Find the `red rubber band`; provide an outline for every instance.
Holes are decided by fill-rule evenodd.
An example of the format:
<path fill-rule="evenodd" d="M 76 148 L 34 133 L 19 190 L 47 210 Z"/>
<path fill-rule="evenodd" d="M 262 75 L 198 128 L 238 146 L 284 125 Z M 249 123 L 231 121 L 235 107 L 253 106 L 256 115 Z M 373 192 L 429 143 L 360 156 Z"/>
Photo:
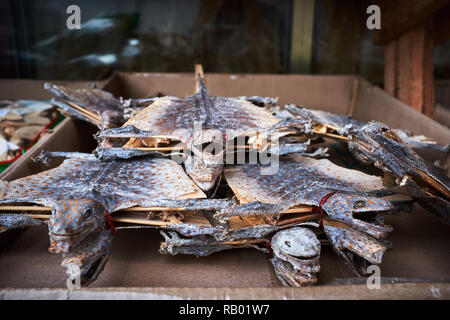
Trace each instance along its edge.
<path fill-rule="evenodd" d="M 106 213 L 106 219 L 111 231 L 111 234 L 114 235 L 115 233 L 115 229 L 114 224 L 111 217 L 110 213 L 107 210 Z"/>
<path fill-rule="evenodd" d="M 314 206 L 313 208 L 313 212 L 315 213 L 319 213 L 320 215 L 319 229 L 323 229 L 323 219 L 325 214 L 326 216 L 326 212 L 323 210 L 322 206 L 327 202 L 330 197 L 336 193 L 337 192 L 331 192 L 327 194 L 322 198 L 318 207 Z"/>

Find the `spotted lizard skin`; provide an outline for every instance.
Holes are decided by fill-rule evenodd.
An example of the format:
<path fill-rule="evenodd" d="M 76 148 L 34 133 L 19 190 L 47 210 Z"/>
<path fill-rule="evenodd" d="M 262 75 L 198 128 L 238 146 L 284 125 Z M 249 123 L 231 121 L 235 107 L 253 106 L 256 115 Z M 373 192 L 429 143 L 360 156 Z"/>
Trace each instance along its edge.
<path fill-rule="evenodd" d="M 383 241 L 382 243 L 369 235 L 350 228 L 342 228 L 329 225 L 330 226 L 325 225 L 324 230 L 330 240 L 334 250 L 357 276 L 363 276 L 368 275 L 366 268 L 369 264 L 376 265 L 381 265 L 383 255 L 390 246 L 389 242 Z"/>
<path fill-rule="evenodd" d="M 317 124 L 326 125 L 336 129 L 339 134 L 344 136 L 351 137 L 351 136 L 359 133 L 367 123 L 362 121 L 357 120 L 348 115 L 335 114 L 319 110 L 309 109 L 303 107 L 299 107 L 291 104 L 285 107 L 289 112 L 290 118 L 295 118 L 293 115 L 299 116 L 303 119 L 307 119 L 312 121 Z M 450 144 L 443 146 L 439 145 L 422 135 L 414 135 L 407 130 L 395 129 L 391 129 L 385 124 L 380 124 L 385 128 L 396 132 L 406 144 L 414 148 L 421 149 L 432 149 L 449 154 L 450 148 Z"/>
<path fill-rule="evenodd" d="M 209 95 L 201 81 L 200 89 L 196 94 L 183 98 L 167 97 L 163 97 L 159 99 L 125 123 L 123 127 L 133 127 L 142 131 L 146 131 L 150 133 L 147 137 L 154 135 L 164 135 L 183 142 L 184 144 L 193 135 L 196 122 L 201 124 L 202 128 L 209 129 L 216 129 L 227 135 L 227 139 L 232 139 L 245 133 L 268 127 L 279 121 L 269 113 L 246 100 L 223 97 L 216 97 Z M 121 131 L 112 129 L 103 131 L 100 136 L 109 137 L 119 137 Z M 122 137 L 133 137 L 130 135 L 126 135 Z M 115 135 L 116 131 L 119 135 Z"/>
<path fill-rule="evenodd" d="M 384 188 L 381 178 L 365 174 L 358 171 L 338 167 L 325 158 L 320 160 L 294 155 L 280 158 L 278 173 L 271 175 L 262 175 L 260 166 L 247 164 L 239 166 L 233 166 L 225 170 L 225 178 L 241 203 L 233 207 L 222 210 L 219 214 L 224 216 L 262 214 L 277 214 L 297 205 L 304 204 L 320 206 L 323 199 L 328 195 L 328 199 L 321 205 L 327 219 L 341 223 L 354 232 L 368 239 L 367 245 L 354 253 L 364 261 L 371 256 L 366 254 L 372 250 L 371 245 L 381 243 L 379 239 L 385 239 L 388 233 L 392 231 L 392 227 L 384 224 L 380 213 L 388 212 L 394 210 L 392 203 L 377 197 L 367 195 L 376 193 Z M 341 231 L 336 238 L 334 229 L 328 228 L 324 232 L 331 239 L 340 239 L 347 234 Z M 273 264 L 283 275 L 288 269 L 285 262 L 281 263 L 275 260 Z M 351 245 L 365 245 L 355 237 L 348 240 Z M 357 267 L 349 261 L 349 267 L 354 271 Z M 380 251 L 380 257 L 385 251 Z M 335 242 L 335 247 L 340 248 Z M 292 271 L 288 275 L 293 276 Z"/>
<path fill-rule="evenodd" d="M 22 214 L 14 214 L 2 213 L 4 214 L 0 214 L 0 226 L 8 228 L 23 228 L 37 226 L 44 224 L 41 220 L 32 218 L 26 215 Z"/>
<path fill-rule="evenodd" d="M 242 204 L 225 210 L 221 212 L 227 216 L 237 215 L 266 214 L 278 213 L 300 204 L 319 205 L 322 198 L 329 192 L 366 196 L 370 194 L 384 193 L 384 186 L 380 177 L 368 175 L 358 171 L 340 167 L 325 159 L 318 160 L 297 155 L 292 155 L 279 158 L 279 168 L 275 174 L 265 175 L 261 172 L 262 166 L 249 164 L 230 166 L 225 169 L 225 176 L 226 180 Z M 377 207 L 368 204 L 367 208 L 385 211 L 393 208 L 389 202 L 367 197 Z"/>
<path fill-rule="evenodd" d="M 22 202 L 35 203 L 53 208 L 49 226 L 51 242 L 50 252 L 68 252 L 90 234 L 96 232 L 105 226 L 105 212 L 112 212 L 144 203 L 150 206 L 166 205 L 181 206 L 186 199 L 195 198 L 205 198 L 204 194 L 187 176 L 181 166 L 169 159 L 137 159 L 129 161 L 117 161 L 101 162 L 91 155 L 73 154 L 74 158 L 66 159 L 61 165 L 56 168 L 10 182 L 3 182 L 3 192 L 0 197 L 0 203 L 18 203 Z"/>
<path fill-rule="evenodd" d="M 116 98 L 110 93 L 106 91 L 98 89 L 72 89 L 50 83 L 45 83 L 43 88 L 57 97 L 58 98 L 52 100 L 52 103 L 76 118 L 92 123 L 100 128 L 108 128 L 119 127 L 125 122 L 124 115 L 124 107 L 138 107 L 143 104 L 145 105 L 153 102 L 155 98 L 143 99 L 130 99 L 125 101 Z M 98 115 L 101 121 L 98 123 L 86 117 L 79 111 L 68 103 L 75 104 L 85 109 Z"/>
<path fill-rule="evenodd" d="M 222 157 L 215 157 L 210 161 L 206 161 L 210 156 L 205 152 L 200 155 L 196 154 L 194 141 L 196 136 L 203 136 L 209 131 L 218 132 L 223 150 L 227 141 L 231 141 L 235 138 L 247 135 L 252 135 L 248 143 L 256 149 L 262 151 L 267 147 L 268 138 L 283 128 L 292 127 L 305 132 L 310 129 L 309 121 L 295 120 L 284 122 L 280 122 L 273 116 L 262 108 L 258 107 L 247 100 L 224 97 L 216 97 L 209 95 L 201 79 L 198 79 L 200 89 L 196 94 L 184 98 L 162 97 L 127 121 L 121 128 L 115 128 L 101 131 L 96 137 L 101 145 L 105 138 L 131 138 L 123 147 L 127 148 L 136 148 L 145 142 L 137 140 L 160 136 L 182 142 L 189 150 L 194 151 L 195 156 L 203 161 L 189 157 L 186 163 L 186 170 L 189 175 L 204 192 L 212 189 L 217 178 L 222 172 Z M 285 146 L 282 152 L 296 152 L 304 149 L 302 145 Z M 213 142 L 213 137 L 202 142 Z M 116 154 L 128 157 L 123 152 Z"/>
<path fill-rule="evenodd" d="M 229 208 L 224 209 L 218 214 L 224 216 L 262 214 L 277 214 L 297 205 L 303 204 L 319 206 L 323 198 L 330 192 L 334 192 L 322 206 L 330 218 L 347 224 L 358 230 L 369 234 L 377 238 L 385 238 L 392 228 L 386 225 L 379 219 L 370 223 L 363 220 L 354 218 L 355 213 L 361 214 L 365 213 L 388 212 L 395 209 L 390 202 L 377 197 L 368 196 L 368 194 L 379 192 L 384 188 L 381 178 L 365 174 L 355 170 L 338 167 L 326 159 L 317 160 L 296 155 L 280 158 L 278 173 L 271 175 L 261 175 L 260 166 L 247 164 L 238 166 L 233 166 L 225 170 L 225 178 L 242 204 Z"/>
<path fill-rule="evenodd" d="M 411 195 L 417 198 L 419 202 L 432 212 L 448 223 L 450 222 L 450 178 L 430 165 L 409 146 L 403 142 L 397 134 L 375 121 L 371 121 L 362 128 L 360 132 L 349 141 L 349 148 L 353 153 L 357 159 L 364 163 L 372 163 L 380 169 L 394 176 L 399 187 L 397 191 Z M 424 187 L 430 190 L 432 194 L 425 193 Z"/>
<path fill-rule="evenodd" d="M 303 107 L 299 107 L 291 104 L 284 107 L 293 114 L 300 117 L 304 119 L 308 119 L 318 124 L 322 124 L 329 125 L 333 127 L 338 129 L 339 134 L 347 136 L 351 134 L 356 133 L 364 123 L 360 121 L 354 119 L 348 115 L 343 115 L 335 114 L 319 110 L 308 109 Z"/>

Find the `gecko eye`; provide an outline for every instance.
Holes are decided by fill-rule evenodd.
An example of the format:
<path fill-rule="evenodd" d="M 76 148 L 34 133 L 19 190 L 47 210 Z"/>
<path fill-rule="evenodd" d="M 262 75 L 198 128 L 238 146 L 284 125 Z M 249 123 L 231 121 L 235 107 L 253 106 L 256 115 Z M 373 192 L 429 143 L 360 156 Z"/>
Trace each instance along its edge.
<path fill-rule="evenodd" d="M 85 211 L 84 216 L 85 219 L 89 219 L 92 215 L 92 211 L 93 210 L 89 209 Z"/>
<path fill-rule="evenodd" d="M 366 206 L 366 202 L 362 200 L 359 200 L 355 202 L 354 205 L 354 209 L 362 208 Z"/>

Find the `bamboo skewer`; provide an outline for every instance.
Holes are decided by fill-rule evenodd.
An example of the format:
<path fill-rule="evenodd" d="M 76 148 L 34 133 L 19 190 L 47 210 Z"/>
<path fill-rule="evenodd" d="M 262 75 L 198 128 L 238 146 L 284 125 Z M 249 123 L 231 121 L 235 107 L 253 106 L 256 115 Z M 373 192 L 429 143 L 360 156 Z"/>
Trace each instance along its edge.
<path fill-rule="evenodd" d="M 151 220 L 147 219 L 144 217 L 125 217 L 121 216 L 117 217 L 118 216 L 112 216 L 111 219 L 115 222 L 130 223 L 143 225 L 156 226 L 167 226 L 171 224 L 170 222 L 166 222 L 157 220 Z M 49 220 L 51 218 L 51 214 L 25 214 L 29 217 L 37 219 Z"/>
<path fill-rule="evenodd" d="M 167 151 L 171 151 L 182 150 L 185 148 L 182 146 L 171 146 L 167 147 L 145 147 L 129 148 L 132 149 L 147 151 L 161 151 L 159 152 Z M 234 149 L 241 150 L 245 150 L 250 149 L 250 146 L 246 145 L 244 146 L 234 146 L 233 150 Z M 226 149 L 230 149 L 232 148 L 228 148 Z"/>
<path fill-rule="evenodd" d="M 50 207 L 36 206 L 29 206 L 24 205 L 20 206 L 0 206 L 0 212 L 10 211 L 19 212 L 51 212 L 52 209 Z M 156 207 L 142 207 L 138 206 L 134 207 L 123 209 L 116 212 L 138 212 L 159 211 L 188 211 L 184 208 L 178 208 Z M 289 209 L 283 212 L 283 214 L 298 213 L 305 213 L 312 212 L 313 207 L 308 205 L 303 205 L 305 206 L 300 206 Z"/>
<path fill-rule="evenodd" d="M 161 221 L 163 220 L 148 219 L 147 216 L 125 216 L 121 215 L 117 216 L 113 214 L 110 218 L 115 222 L 129 223 L 142 225 L 157 226 L 164 227 L 173 224 L 173 222 Z M 306 215 L 301 217 L 297 217 L 292 219 L 283 220 L 275 224 L 278 226 L 288 226 L 294 224 L 318 219 L 320 216 L 317 214 L 310 214 L 312 215 Z M 50 214 L 40 214 L 30 213 L 26 215 L 32 218 L 38 219 L 49 220 L 52 215 Z M 189 221 L 184 223 L 190 223 Z"/>
<path fill-rule="evenodd" d="M 97 123 L 100 123 L 101 121 L 100 117 L 96 114 L 86 109 L 81 107 L 76 104 L 66 101 L 64 102 L 66 103 L 83 114 L 85 116 L 91 120 Z"/>
<path fill-rule="evenodd" d="M 197 79 L 198 75 L 204 83 L 204 75 L 203 68 L 201 64 L 196 64 L 195 67 L 195 78 L 196 76 L 195 83 L 195 93 L 198 93 L 199 91 L 199 87 Z"/>
<path fill-rule="evenodd" d="M 320 214 L 310 214 L 312 215 L 307 215 L 290 219 L 282 220 L 276 223 L 277 226 L 284 226 L 289 225 L 295 223 L 304 222 L 318 219 L 320 218 Z"/>
<path fill-rule="evenodd" d="M 46 219 L 46 220 L 50 219 L 51 215 L 52 214 L 25 214 L 28 216 L 32 218 L 41 219 Z"/>
<path fill-rule="evenodd" d="M 0 211 L 21 211 L 44 212 L 49 212 L 52 210 L 50 207 L 36 206 L 0 206 Z M 132 208 L 128 208 L 120 210 L 120 211 L 131 212 L 137 212 L 158 211 L 185 211 L 185 209 L 183 208 L 176 208 L 156 207 L 130 207 Z"/>
<path fill-rule="evenodd" d="M 125 209 L 116 212 L 117 215 L 113 213 L 111 217 L 114 222 L 131 223 L 131 224 L 164 227 L 168 226 L 174 223 L 174 222 L 151 219 L 147 219 L 147 215 L 142 215 L 138 214 L 150 211 L 158 211 L 162 212 L 169 211 L 187 211 L 183 208 L 148 207 L 133 207 Z M 47 207 L 33 206 L 0 206 L 0 211 L 26 212 L 27 216 L 34 218 L 47 220 L 51 218 L 51 208 Z M 281 221 L 276 225 L 284 226 L 305 221 L 309 221 L 317 219 L 319 216 L 316 214 L 312 214 L 312 206 L 303 206 L 301 207 L 291 208 L 281 214 L 305 213 L 305 215 L 301 217 L 297 217 Z M 188 216 L 186 223 L 193 223 L 192 218 Z M 200 225 L 204 225 L 202 222 Z"/>
<path fill-rule="evenodd" d="M 131 148 L 134 149 L 146 151 L 167 152 L 173 151 L 182 150 L 183 150 L 185 146 L 170 146 L 166 147 L 143 147 Z M 313 132 L 316 134 L 327 137 L 337 140 L 346 141 L 351 140 L 347 137 L 343 136 L 341 136 L 337 134 L 326 132 L 324 133 L 319 130 L 313 128 Z M 248 145 L 239 145 L 235 146 L 231 147 L 233 148 L 227 147 L 227 149 L 244 150 L 248 150 L 252 148 Z M 151 138 L 158 139 L 165 139 L 169 138 L 170 140 L 170 137 L 166 136 L 155 136 Z M 296 133 L 292 132 L 288 133 L 293 135 Z"/>

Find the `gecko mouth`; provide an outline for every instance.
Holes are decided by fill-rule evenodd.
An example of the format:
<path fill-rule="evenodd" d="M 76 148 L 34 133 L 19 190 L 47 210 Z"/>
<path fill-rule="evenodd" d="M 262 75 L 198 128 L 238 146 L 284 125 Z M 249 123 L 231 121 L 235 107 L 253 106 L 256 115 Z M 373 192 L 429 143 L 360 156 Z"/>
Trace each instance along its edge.
<path fill-rule="evenodd" d="M 81 235 L 85 231 L 78 231 L 80 232 L 70 233 L 58 233 L 50 232 L 52 237 L 59 240 L 69 240 L 77 237 Z"/>
<path fill-rule="evenodd" d="M 105 260 L 105 256 L 102 256 L 98 257 L 82 275 L 81 282 L 84 285 L 88 285 L 95 281 L 103 269 L 105 265 L 107 258 Z"/>
<path fill-rule="evenodd" d="M 306 261 L 314 259 L 319 257 L 320 255 L 321 254 L 310 255 L 312 256 L 299 255 L 287 254 L 285 255 L 289 255 L 289 256 L 298 260 Z"/>
<path fill-rule="evenodd" d="M 354 219 L 356 219 L 369 223 L 375 223 L 377 220 L 377 214 L 381 212 L 370 211 L 366 211 L 368 212 L 353 212 L 352 215 Z"/>
<path fill-rule="evenodd" d="M 97 258 L 91 265 L 83 275 L 83 281 L 84 283 L 89 281 L 94 275 L 97 269 L 100 264 L 101 260 L 101 258 Z"/>
<path fill-rule="evenodd" d="M 350 263 L 353 270 L 357 275 L 362 276 L 366 276 L 367 274 L 367 267 L 371 265 L 371 263 L 367 260 L 360 256 L 358 254 L 347 249 L 343 249 L 343 253 L 347 258 L 348 263 Z"/>
<path fill-rule="evenodd" d="M 355 219 L 359 220 L 369 226 L 375 229 L 390 232 L 392 231 L 392 227 L 383 223 L 379 220 L 378 219 L 379 215 L 389 211 L 369 211 L 367 212 L 353 212 L 352 217 Z"/>

